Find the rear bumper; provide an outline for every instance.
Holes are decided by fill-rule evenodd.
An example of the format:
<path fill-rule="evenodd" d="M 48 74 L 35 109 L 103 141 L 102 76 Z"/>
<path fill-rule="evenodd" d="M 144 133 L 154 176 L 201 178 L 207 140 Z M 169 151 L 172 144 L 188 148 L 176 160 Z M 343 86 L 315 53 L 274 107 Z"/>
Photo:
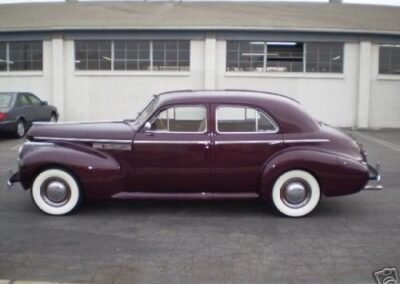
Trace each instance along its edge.
<path fill-rule="evenodd" d="M 375 168 L 372 166 L 368 164 L 369 178 L 369 180 L 365 187 L 362 189 L 367 190 L 381 190 L 383 189 L 383 185 L 381 183 L 380 164 L 378 162 Z"/>

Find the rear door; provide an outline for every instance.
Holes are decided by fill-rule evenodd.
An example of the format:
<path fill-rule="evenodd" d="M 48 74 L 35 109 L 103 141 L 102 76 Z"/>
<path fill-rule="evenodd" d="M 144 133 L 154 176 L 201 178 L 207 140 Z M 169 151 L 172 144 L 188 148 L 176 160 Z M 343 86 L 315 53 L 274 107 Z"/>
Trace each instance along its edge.
<path fill-rule="evenodd" d="M 49 121 L 50 117 L 50 113 L 48 107 L 43 105 L 42 106 L 41 100 L 32 94 L 28 93 L 26 94 L 30 101 L 32 105 L 34 116 L 34 121 Z"/>
<path fill-rule="evenodd" d="M 147 122 L 151 124 L 149 131 L 143 128 L 136 134 L 134 140 L 133 155 L 132 159 L 134 167 L 134 174 L 131 184 L 132 186 L 131 191 L 166 193 L 196 193 L 209 191 L 212 185 L 211 176 L 211 157 L 209 127 L 209 104 L 192 104 L 190 105 L 180 104 L 165 107 L 161 109 Z"/>
<path fill-rule="evenodd" d="M 257 192 L 260 187 L 260 179 L 263 166 L 268 158 L 283 147 L 283 141 L 278 126 L 270 116 L 264 111 L 251 106 L 241 105 L 223 105 L 213 104 L 212 107 L 215 123 L 215 129 L 213 134 L 214 172 L 215 190 L 222 192 Z"/>

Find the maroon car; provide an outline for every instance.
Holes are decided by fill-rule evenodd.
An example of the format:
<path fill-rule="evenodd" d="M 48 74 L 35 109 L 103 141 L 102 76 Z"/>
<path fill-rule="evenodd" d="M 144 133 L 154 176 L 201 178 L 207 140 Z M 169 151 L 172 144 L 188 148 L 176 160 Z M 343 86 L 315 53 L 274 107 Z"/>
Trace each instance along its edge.
<path fill-rule="evenodd" d="M 156 95 L 136 119 L 116 122 L 58 123 L 36 123 L 27 134 L 27 140 L 21 148 L 19 154 L 19 171 L 10 177 L 9 186 L 19 181 L 25 189 L 31 189 L 33 201 L 43 212 L 53 215 L 67 214 L 76 208 L 84 197 L 88 199 L 248 199 L 258 198 L 266 201 L 270 200 L 282 214 L 293 217 L 305 216 L 317 206 L 321 196 L 336 196 L 356 193 L 363 189 L 381 189 L 379 171 L 366 164 L 366 154 L 355 141 L 341 131 L 318 122 L 305 112 L 299 103 L 285 96 L 263 92 L 230 90 L 220 91 L 176 91 Z"/>

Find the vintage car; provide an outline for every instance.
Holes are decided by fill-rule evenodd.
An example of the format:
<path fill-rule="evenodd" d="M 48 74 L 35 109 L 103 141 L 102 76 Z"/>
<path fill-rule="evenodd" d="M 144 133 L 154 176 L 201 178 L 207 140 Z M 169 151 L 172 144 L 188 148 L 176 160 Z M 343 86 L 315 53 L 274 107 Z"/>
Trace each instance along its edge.
<path fill-rule="evenodd" d="M 342 131 L 319 122 L 310 116 L 296 100 L 280 95 L 255 91 L 226 90 L 222 91 L 175 91 L 156 95 L 135 120 L 113 122 L 59 123 L 44 123 L 34 124 L 27 134 L 27 140 L 19 150 L 19 170 L 9 178 L 9 186 L 19 181 L 25 189 L 30 189 L 34 202 L 41 211 L 53 215 L 63 215 L 75 210 L 84 198 L 89 200 L 102 199 L 258 199 L 272 202 L 278 211 L 287 216 L 298 217 L 308 214 L 318 205 L 321 196 L 336 196 L 356 193 L 363 189 L 381 189 L 379 170 L 367 165 L 366 154 L 356 142 Z"/>

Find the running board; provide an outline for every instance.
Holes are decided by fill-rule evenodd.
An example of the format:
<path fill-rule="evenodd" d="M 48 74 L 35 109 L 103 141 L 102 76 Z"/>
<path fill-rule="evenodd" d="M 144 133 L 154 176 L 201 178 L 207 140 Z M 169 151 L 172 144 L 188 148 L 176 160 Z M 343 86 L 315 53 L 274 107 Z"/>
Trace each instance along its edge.
<path fill-rule="evenodd" d="M 131 192 L 121 192 L 112 196 L 112 198 L 119 199 L 125 199 L 148 200 L 208 200 L 212 200 L 245 199 L 255 199 L 259 198 L 259 194 L 254 192 L 249 192 L 227 193 L 210 193 L 206 192 L 192 193 L 163 193 Z"/>

